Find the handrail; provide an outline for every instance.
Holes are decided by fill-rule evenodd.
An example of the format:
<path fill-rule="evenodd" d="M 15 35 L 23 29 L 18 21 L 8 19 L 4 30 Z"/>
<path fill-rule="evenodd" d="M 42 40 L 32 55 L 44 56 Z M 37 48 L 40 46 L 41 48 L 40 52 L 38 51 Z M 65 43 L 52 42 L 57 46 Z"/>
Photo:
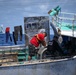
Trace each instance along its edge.
<path fill-rule="evenodd" d="M 57 15 L 52 17 L 52 23 L 57 27 L 61 29 L 61 28 L 63 25 L 64 22 L 66 24 L 63 26 L 67 26 L 65 27 L 70 26 L 71 26 L 70 29 L 73 37 L 75 35 L 74 32 L 75 32 L 74 28 L 76 25 L 76 14 L 72 13 L 60 12 L 62 13 L 60 13 Z"/>
<path fill-rule="evenodd" d="M 9 51 L 12 50 L 10 51 L 15 50 L 22 50 L 26 48 L 24 44 L 23 45 L 19 45 L 9 46 L 0 46 L 0 51 Z"/>
<path fill-rule="evenodd" d="M 56 21 L 55 22 L 60 24 L 60 21 L 62 24 L 63 20 L 66 20 L 71 21 L 72 25 L 76 22 L 73 21 L 76 21 L 76 20 L 74 16 L 75 16 L 76 16 L 76 14 L 72 13 L 61 12 L 61 14 L 62 16 L 59 15 L 52 17 L 52 21 Z M 63 17 L 64 14 L 73 15 L 75 15 L 72 17 L 72 18 L 64 16 Z"/>
<path fill-rule="evenodd" d="M 62 14 L 74 15 L 76 15 L 75 13 L 71 13 L 63 12 L 59 12 Z"/>
<path fill-rule="evenodd" d="M 74 18 L 70 18 L 64 17 L 58 17 L 59 19 L 64 20 L 74 20 Z"/>

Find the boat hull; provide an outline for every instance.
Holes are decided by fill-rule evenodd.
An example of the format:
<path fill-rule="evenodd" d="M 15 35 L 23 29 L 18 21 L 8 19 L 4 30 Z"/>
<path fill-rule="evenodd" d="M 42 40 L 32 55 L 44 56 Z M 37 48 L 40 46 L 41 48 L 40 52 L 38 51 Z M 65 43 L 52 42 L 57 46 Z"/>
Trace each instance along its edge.
<path fill-rule="evenodd" d="M 59 60 L 53 61 L 55 60 L 51 60 L 48 62 L 44 61 L 40 62 L 39 60 L 39 63 L 35 63 L 31 62 L 30 64 L 23 64 L 11 66 L 0 66 L 0 75 L 66 75 L 64 74 L 69 75 L 76 75 L 76 58 L 71 58 L 69 59 L 63 60 Z"/>

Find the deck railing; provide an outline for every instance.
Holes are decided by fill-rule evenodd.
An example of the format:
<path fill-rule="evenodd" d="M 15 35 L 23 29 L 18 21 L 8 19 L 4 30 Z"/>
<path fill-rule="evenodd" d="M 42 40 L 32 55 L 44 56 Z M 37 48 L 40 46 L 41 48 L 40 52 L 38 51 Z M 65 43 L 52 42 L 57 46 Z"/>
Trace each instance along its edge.
<path fill-rule="evenodd" d="M 61 13 L 58 14 L 60 15 L 54 16 L 52 18 L 52 22 L 56 27 L 60 28 L 60 29 L 64 26 L 68 28 L 70 28 L 71 32 L 72 30 L 72 34 L 74 37 L 74 31 L 76 30 L 75 26 L 76 28 L 76 14 L 72 13 L 61 12 Z"/>
<path fill-rule="evenodd" d="M 0 46 L 0 51 L 12 51 L 17 50 L 21 50 L 25 49 L 25 45 L 23 44 L 24 45 L 20 45 L 8 46 Z"/>

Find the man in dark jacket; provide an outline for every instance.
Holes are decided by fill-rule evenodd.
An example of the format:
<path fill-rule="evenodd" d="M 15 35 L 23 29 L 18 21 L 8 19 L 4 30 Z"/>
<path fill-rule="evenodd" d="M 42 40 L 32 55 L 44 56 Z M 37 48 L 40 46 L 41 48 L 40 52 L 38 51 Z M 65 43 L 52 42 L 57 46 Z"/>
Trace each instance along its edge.
<path fill-rule="evenodd" d="M 57 51 L 60 56 L 64 55 L 63 54 L 63 51 L 61 46 L 59 42 L 58 41 L 58 36 L 54 36 L 54 38 L 53 39 L 48 47 L 49 52 L 51 52 L 51 55 L 56 56 L 54 55 L 58 55 L 56 53 Z"/>

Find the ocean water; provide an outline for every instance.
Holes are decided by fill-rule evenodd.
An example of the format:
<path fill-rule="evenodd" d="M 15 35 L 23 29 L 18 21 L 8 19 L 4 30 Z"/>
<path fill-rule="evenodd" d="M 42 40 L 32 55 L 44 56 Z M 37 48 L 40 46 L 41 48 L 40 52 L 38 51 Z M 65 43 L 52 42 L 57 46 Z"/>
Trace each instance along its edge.
<path fill-rule="evenodd" d="M 10 46 L 15 45 L 13 38 L 13 35 L 11 33 L 12 42 L 9 37 L 7 44 L 6 41 L 6 35 L 4 34 L 0 34 L 0 46 Z M 25 35 L 23 33 L 22 40 L 21 42 L 19 36 L 18 37 L 17 45 L 19 45 L 26 44 Z M 49 36 L 52 41 L 53 36 L 53 34 Z"/>
<path fill-rule="evenodd" d="M 7 43 L 6 40 L 6 34 L 4 33 L 0 33 L 0 46 L 10 46 L 15 45 L 13 37 L 13 34 L 10 34 L 12 41 L 11 41 L 9 36 L 8 41 Z M 25 34 L 22 35 L 22 40 L 20 42 L 20 35 L 18 33 L 18 41 L 15 42 L 17 42 L 17 46 L 18 45 L 26 44 Z M 54 31 L 51 25 L 50 26 L 50 31 L 49 29 L 50 34 L 47 36 L 51 39 L 48 40 L 52 40 L 54 35 Z M 50 24 L 51 24 L 51 23 L 50 22 Z M 30 36 L 30 35 L 29 34 L 29 36 Z"/>
<path fill-rule="evenodd" d="M 10 34 L 12 39 L 12 42 L 9 37 L 7 44 L 6 41 L 6 35 L 4 34 L 0 34 L 0 46 L 10 46 L 15 45 L 13 38 L 13 36 L 14 35 Z M 25 44 L 25 39 L 24 41 L 25 37 L 23 33 L 22 40 L 21 42 L 19 36 L 18 37 L 17 45 L 20 45 L 21 43 L 21 45 L 24 44 Z"/>

